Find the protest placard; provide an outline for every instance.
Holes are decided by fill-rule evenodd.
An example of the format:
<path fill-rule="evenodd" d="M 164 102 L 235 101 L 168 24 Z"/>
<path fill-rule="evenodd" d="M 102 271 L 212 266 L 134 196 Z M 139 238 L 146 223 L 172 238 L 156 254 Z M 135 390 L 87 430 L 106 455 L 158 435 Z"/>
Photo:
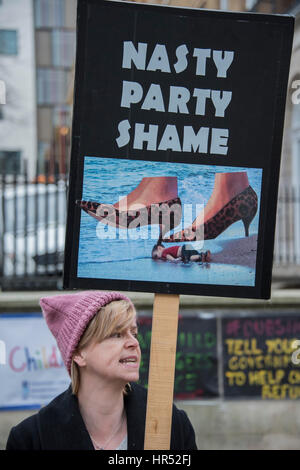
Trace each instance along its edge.
<path fill-rule="evenodd" d="M 286 16 L 223 12 L 176 8 L 139 4 L 89 0 L 79 2 L 75 94 L 64 283 L 65 287 L 104 288 L 163 293 L 269 298 L 270 290 L 276 206 L 285 100 L 293 32 L 293 18 Z M 210 262 L 194 263 L 182 255 L 191 249 L 210 254 Z M 152 250 L 157 242 L 161 243 L 178 262 L 169 262 Z"/>

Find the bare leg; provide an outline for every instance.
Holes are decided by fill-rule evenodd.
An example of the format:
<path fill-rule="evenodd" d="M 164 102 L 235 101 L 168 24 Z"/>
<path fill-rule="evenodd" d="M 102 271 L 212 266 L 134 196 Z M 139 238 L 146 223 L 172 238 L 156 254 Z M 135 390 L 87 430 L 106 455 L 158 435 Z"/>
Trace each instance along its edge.
<path fill-rule="evenodd" d="M 248 187 L 249 185 L 248 177 L 246 172 L 233 172 L 231 173 L 216 173 L 213 191 L 203 211 L 198 214 L 193 224 L 196 227 L 200 224 L 204 223 L 211 218 L 221 209 L 232 199 L 238 194 Z"/>
<path fill-rule="evenodd" d="M 211 253 L 209 250 L 205 252 L 202 252 L 198 255 L 192 255 L 190 258 L 191 261 L 197 261 L 206 262 L 210 262 L 211 260 Z"/>
<path fill-rule="evenodd" d="M 202 259 L 203 258 L 199 255 L 193 255 L 190 257 L 190 261 L 201 261 Z"/>
<path fill-rule="evenodd" d="M 161 177 L 145 177 L 133 191 L 114 205 L 114 207 L 122 211 L 127 210 L 135 210 L 156 203 L 167 201 L 178 197 L 177 177 L 169 177 L 163 176 Z"/>

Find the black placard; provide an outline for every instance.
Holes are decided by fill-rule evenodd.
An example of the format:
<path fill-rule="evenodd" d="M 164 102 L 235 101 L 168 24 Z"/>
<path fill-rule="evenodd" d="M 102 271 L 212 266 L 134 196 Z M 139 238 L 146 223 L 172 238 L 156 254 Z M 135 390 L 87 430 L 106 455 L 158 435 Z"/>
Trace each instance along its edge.
<path fill-rule="evenodd" d="M 300 399 L 300 371 L 299 367 L 300 325 L 299 315 L 272 315 L 266 316 L 252 315 L 238 318 L 227 318 L 222 320 L 223 342 L 224 393 L 226 398 L 239 398 L 284 399 Z"/>
<path fill-rule="evenodd" d="M 293 33 L 293 18 L 288 16 L 233 13 L 96 0 L 78 0 L 77 49 L 70 185 L 65 255 L 64 288 L 101 288 L 168 293 L 263 298 L 269 298 L 271 277 L 276 206 L 285 101 Z M 173 246 L 170 234 L 179 232 L 178 246 L 188 241 L 195 250 L 211 251 L 211 262 L 202 264 L 178 262 L 152 259 L 152 248 L 162 234 L 166 248 Z M 154 219 L 165 202 L 180 215 L 168 219 Z M 130 211 L 124 209 L 124 199 Z M 200 231 L 187 230 L 193 227 Z"/>
<path fill-rule="evenodd" d="M 217 341 L 216 322 L 216 317 L 204 318 L 193 316 L 184 316 L 180 315 L 179 320 L 175 370 L 174 395 L 176 399 L 211 398 L 219 396 L 218 385 Z M 152 317 L 140 316 L 138 321 L 139 325 L 139 340 L 142 353 L 142 360 L 140 370 L 140 383 L 147 387 L 148 380 L 151 337 L 152 321 Z"/>

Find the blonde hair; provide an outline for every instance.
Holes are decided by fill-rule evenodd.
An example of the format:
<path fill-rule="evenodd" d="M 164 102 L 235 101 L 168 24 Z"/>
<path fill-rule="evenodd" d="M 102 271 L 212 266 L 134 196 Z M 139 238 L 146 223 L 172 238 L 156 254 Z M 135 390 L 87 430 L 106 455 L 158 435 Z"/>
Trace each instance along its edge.
<path fill-rule="evenodd" d="M 74 356 L 80 352 L 84 348 L 88 346 L 93 342 L 101 342 L 112 335 L 112 333 L 119 333 L 129 327 L 136 314 L 134 306 L 126 300 L 117 300 L 109 303 L 100 309 L 90 322 L 83 334 L 73 354 L 71 366 L 71 377 L 72 393 L 77 396 L 80 385 L 80 369 L 78 365 L 74 360 Z M 125 388 L 123 393 L 126 393 Z"/>

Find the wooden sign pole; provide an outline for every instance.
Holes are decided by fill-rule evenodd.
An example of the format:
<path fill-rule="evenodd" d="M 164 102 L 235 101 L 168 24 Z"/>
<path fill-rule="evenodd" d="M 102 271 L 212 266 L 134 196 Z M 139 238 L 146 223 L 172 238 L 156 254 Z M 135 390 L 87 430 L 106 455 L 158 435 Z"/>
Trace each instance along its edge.
<path fill-rule="evenodd" d="M 169 450 L 171 432 L 175 366 L 178 324 L 179 300 L 179 295 L 155 294 L 153 311 L 152 330 L 148 386 L 148 392 L 145 433 L 144 450 Z"/>

